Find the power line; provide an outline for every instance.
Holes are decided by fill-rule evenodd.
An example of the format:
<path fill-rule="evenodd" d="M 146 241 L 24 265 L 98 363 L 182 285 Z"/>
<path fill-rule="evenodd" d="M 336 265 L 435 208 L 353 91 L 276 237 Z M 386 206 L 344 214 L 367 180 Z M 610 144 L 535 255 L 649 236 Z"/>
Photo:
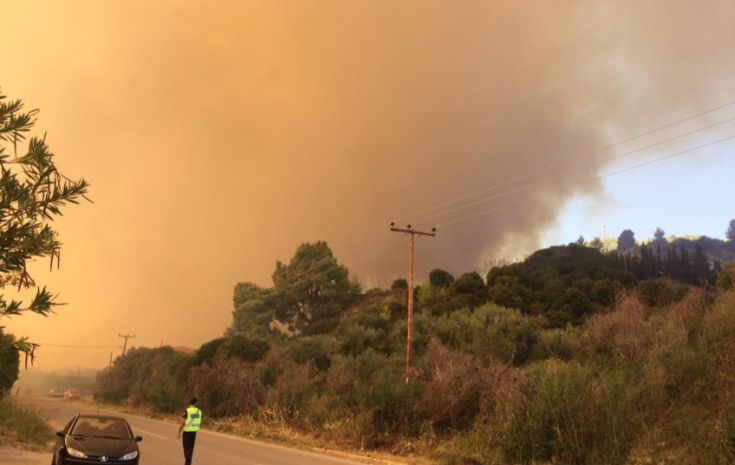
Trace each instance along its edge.
<path fill-rule="evenodd" d="M 112 345 L 85 345 L 63 344 L 54 344 L 48 343 L 40 342 L 36 345 L 43 347 L 63 348 L 86 349 L 102 349 L 119 348 L 123 346 L 116 345 L 118 346 Z"/>
<path fill-rule="evenodd" d="M 545 178 L 488 196 L 444 212 L 438 213 L 428 217 L 415 220 L 416 221 L 427 221 L 434 220 L 452 213 L 485 203 L 492 200 L 503 197 L 560 179 L 572 174 L 583 171 L 579 168 L 575 168 L 557 174 L 553 176 Z M 582 166 L 589 165 L 601 165 L 608 162 L 621 160 L 630 156 L 636 153 L 642 152 L 674 141 L 715 127 L 735 121 L 735 117 L 731 117 L 713 124 L 653 143 L 637 149 L 631 150 L 622 154 L 609 157 L 596 161 L 581 162 Z"/>
<path fill-rule="evenodd" d="M 474 192 L 424 209 L 398 218 L 398 220 L 402 220 L 414 217 L 433 210 L 459 202 L 483 193 L 532 177 L 560 166 L 566 165 L 575 162 L 575 160 L 567 160 L 551 164 L 527 174 L 520 175 L 516 177 L 502 182 L 496 185 L 484 188 Z M 664 125 L 645 132 L 614 143 L 586 154 L 584 158 L 590 157 L 610 150 L 614 148 L 655 133 L 675 126 L 710 113 L 735 105 L 735 101 L 730 102 L 690 116 Z M 658 143 L 628 152 L 625 156 L 683 137 L 694 134 L 731 121 L 735 120 L 735 117 L 733 117 L 669 139 Z"/>
<path fill-rule="evenodd" d="M 624 173 L 646 166 L 689 153 L 705 148 L 719 144 L 726 141 L 735 139 L 735 134 L 717 140 L 666 155 L 631 166 L 622 169 L 585 179 L 584 181 L 589 181 L 598 180 Z M 446 221 L 437 225 L 437 227 L 447 226 L 494 212 L 505 209 L 524 201 L 520 199 L 507 204 L 454 220 Z"/>
<path fill-rule="evenodd" d="M 535 176 L 551 170 L 574 162 L 576 160 L 567 159 L 567 160 L 554 163 L 529 173 L 525 173 L 508 180 L 450 200 L 436 204 L 418 211 L 400 216 L 397 220 L 403 220 L 416 217 L 429 212 L 469 199 L 478 195 L 498 189 Z M 735 105 L 735 100 L 704 110 L 697 113 L 668 123 L 619 141 L 589 153 L 584 157 L 591 157 L 619 146 L 697 118 L 726 108 Z M 619 158 L 679 139 L 735 120 L 735 118 L 730 118 L 703 127 L 626 153 Z M 364 247 L 366 240 L 373 244 L 385 237 L 385 231 L 381 228 L 376 228 L 368 233 L 352 247 L 358 249 Z M 426 221 L 467 207 L 461 207 L 428 218 L 420 219 L 414 219 L 414 221 Z M 373 236 L 381 231 L 378 237 Z"/>

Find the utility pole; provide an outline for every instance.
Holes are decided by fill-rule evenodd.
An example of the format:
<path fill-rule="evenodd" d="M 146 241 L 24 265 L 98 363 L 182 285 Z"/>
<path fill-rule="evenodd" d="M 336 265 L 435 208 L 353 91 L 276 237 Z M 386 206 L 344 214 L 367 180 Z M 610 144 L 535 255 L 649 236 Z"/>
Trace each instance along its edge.
<path fill-rule="evenodd" d="M 137 336 L 126 334 L 127 335 L 119 334 L 118 333 L 118 337 L 123 338 L 124 338 L 124 344 L 123 349 L 122 356 L 125 356 L 127 345 L 128 339 L 133 339 Z"/>
<path fill-rule="evenodd" d="M 412 345 L 413 321 L 413 309 L 414 303 L 413 280 L 414 260 L 415 240 L 416 236 L 423 236 L 436 237 L 436 228 L 432 228 L 430 232 L 415 230 L 410 224 L 405 228 L 396 228 L 392 221 L 390 231 L 407 234 L 409 237 L 409 251 L 408 274 L 407 285 L 408 283 L 408 299 L 407 320 L 406 365 L 405 378 L 406 384 L 408 384 L 412 367 L 413 356 Z"/>
<path fill-rule="evenodd" d="M 110 354 L 109 361 L 108 369 L 109 367 L 110 369 L 112 365 L 113 353 L 112 351 Z"/>

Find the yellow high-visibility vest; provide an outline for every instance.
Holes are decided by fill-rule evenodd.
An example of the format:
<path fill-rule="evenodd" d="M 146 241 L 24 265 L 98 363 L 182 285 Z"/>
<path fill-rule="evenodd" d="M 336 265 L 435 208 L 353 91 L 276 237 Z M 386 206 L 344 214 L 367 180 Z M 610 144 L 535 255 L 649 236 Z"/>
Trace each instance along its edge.
<path fill-rule="evenodd" d="M 197 432 L 200 428 L 202 418 L 202 414 L 201 410 L 196 407 L 190 407 L 185 410 L 187 415 L 184 427 L 184 432 Z"/>

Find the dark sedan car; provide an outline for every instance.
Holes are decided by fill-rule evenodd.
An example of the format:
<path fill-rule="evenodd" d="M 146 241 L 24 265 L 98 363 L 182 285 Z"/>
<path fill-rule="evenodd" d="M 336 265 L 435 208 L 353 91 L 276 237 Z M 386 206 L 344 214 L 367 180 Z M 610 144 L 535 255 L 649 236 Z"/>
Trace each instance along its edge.
<path fill-rule="evenodd" d="M 143 439 L 139 436 L 133 436 L 132 430 L 124 418 L 100 415 L 77 414 L 57 436 L 52 465 L 99 464 L 99 463 L 112 464 L 138 465 L 140 456 L 138 443 Z"/>

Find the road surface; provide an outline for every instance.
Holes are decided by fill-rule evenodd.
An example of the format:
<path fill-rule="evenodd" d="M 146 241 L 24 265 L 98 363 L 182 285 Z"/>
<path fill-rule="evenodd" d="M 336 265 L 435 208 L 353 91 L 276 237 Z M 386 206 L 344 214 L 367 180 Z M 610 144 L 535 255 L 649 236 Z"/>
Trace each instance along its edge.
<path fill-rule="evenodd" d="M 193 465 L 360 465 L 357 462 L 247 439 L 220 433 L 201 430 L 197 435 L 196 445 L 193 460 Z M 140 444 L 141 456 L 141 465 L 181 465 L 184 461 L 181 441 L 176 438 L 178 426 L 172 423 L 96 408 L 84 403 L 71 402 L 57 399 L 34 398 L 23 401 L 38 407 L 56 430 L 61 430 L 76 413 L 95 413 L 110 414 L 125 417 L 132 427 L 134 434 L 144 438 Z"/>

